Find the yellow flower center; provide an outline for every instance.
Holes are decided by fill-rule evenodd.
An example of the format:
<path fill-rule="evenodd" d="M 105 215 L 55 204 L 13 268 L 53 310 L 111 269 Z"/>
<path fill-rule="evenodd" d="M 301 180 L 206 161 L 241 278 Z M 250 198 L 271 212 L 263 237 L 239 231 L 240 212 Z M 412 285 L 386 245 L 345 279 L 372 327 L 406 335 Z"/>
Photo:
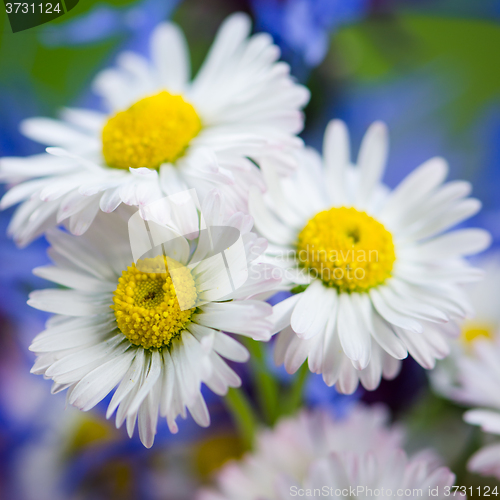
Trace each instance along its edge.
<path fill-rule="evenodd" d="M 310 220 L 298 235 L 297 256 L 300 266 L 306 269 L 315 277 L 321 279 L 326 286 L 335 287 L 341 292 L 364 292 L 385 282 L 390 276 L 396 258 L 392 236 L 383 225 L 365 213 L 352 208 L 341 207 L 319 212 Z"/>
<path fill-rule="evenodd" d="M 481 338 L 488 340 L 493 340 L 494 336 L 495 329 L 495 325 L 485 322 L 467 321 L 462 329 L 461 340 L 466 346 L 472 345 L 476 340 Z"/>
<path fill-rule="evenodd" d="M 174 338 L 177 338 L 189 323 L 192 315 L 196 308 L 197 292 L 196 285 L 189 269 L 176 261 L 163 256 L 152 258 L 147 258 L 129 266 L 119 279 L 114 295 L 112 308 L 119 328 L 132 344 L 141 346 L 146 349 L 168 347 Z"/>
<path fill-rule="evenodd" d="M 111 167 L 123 169 L 145 167 L 155 169 L 159 168 L 162 163 L 173 162 L 183 154 L 190 141 L 201 131 L 201 121 L 192 105 L 188 103 L 179 95 L 172 95 L 165 91 L 156 95 L 142 99 L 134 104 L 128 109 L 118 113 L 109 119 L 103 129 L 102 133 L 103 153 L 106 163 Z"/>

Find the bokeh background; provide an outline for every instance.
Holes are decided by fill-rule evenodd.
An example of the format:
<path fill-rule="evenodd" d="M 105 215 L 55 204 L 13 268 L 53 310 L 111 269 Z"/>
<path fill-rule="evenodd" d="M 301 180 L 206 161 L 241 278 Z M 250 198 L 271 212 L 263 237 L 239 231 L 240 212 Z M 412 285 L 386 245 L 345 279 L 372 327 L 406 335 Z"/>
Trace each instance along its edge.
<path fill-rule="evenodd" d="M 271 32 L 296 78 L 310 88 L 313 96 L 306 110 L 306 126 L 302 135 L 306 143 L 320 149 L 325 125 L 331 118 L 345 119 L 352 133 L 353 152 L 357 150 L 363 133 L 373 120 L 385 120 L 391 131 L 391 152 L 385 180 L 392 187 L 424 160 L 439 154 L 450 160 L 450 177 L 470 180 L 485 209 L 470 223 L 491 230 L 497 248 L 500 235 L 500 0 L 111 0 L 105 1 L 81 0 L 71 12 L 46 25 L 12 35 L 3 7 L 0 20 L 0 156 L 25 155 L 40 152 L 42 147 L 20 136 L 19 121 L 34 115 L 55 116 L 62 106 L 100 107 L 89 86 L 97 71 L 111 64 L 120 50 L 132 50 L 147 54 L 149 34 L 159 22 L 172 18 L 185 31 L 191 51 L 193 70 L 199 67 L 221 21 L 233 11 L 245 11 L 253 17 L 255 30 Z M 149 450 L 104 419 L 105 402 L 86 415 L 66 406 L 63 395 L 51 396 L 49 383 L 29 373 L 34 358 L 27 349 L 32 338 L 42 329 L 47 316 L 26 306 L 28 292 L 45 284 L 30 274 L 33 267 L 47 263 L 45 240 L 41 239 L 21 251 L 4 235 L 12 211 L 0 213 L 0 499 L 27 500 L 91 499 L 191 500 L 197 485 L 209 481 L 214 470 L 229 458 L 241 455 L 247 445 L 237 432 L 241 424 L 226 410 L 231 403 L 207 393 L 213 424 L 208 430 L 199 429 L 191 420 L 182 423 L 179 434 L 172 437 L 162 425 L 153 449 Z M 457 475 L 457 485 L 497 484 L 466 472 L 465 461 L 480 444 L 479 431 L 461 422 L 462 409 L 432 393 L 424 370 L 408 359 L 399 377 L 369 394 L 360 389 L 354 396 L 342 396 L 325 386 L 320 378 L 303 371 L 298 376 L 306 379 L 302 395 L 307 406 L 322 406 L 342 417 L 355 401 L 384 402 L 408 429 L 410 448 L 435 447 Z M 245 393 L 259 410 L 258 418 L 270 425 L 278 416 L 260 400 L 255 386 L 265 387 L 271 398 L 285 390 L 290 413 L 301 403 L 300 387 L 281 370 L 271 367 L 269 346 L 255 354 L 252 376 L 245 367 L 237 367 L 245 382 Z"/>

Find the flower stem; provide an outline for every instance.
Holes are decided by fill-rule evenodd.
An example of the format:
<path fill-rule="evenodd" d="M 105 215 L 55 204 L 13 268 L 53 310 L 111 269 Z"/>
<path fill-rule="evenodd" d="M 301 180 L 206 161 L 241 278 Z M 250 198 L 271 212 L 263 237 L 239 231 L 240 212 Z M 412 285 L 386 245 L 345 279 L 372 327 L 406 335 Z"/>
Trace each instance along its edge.
<path fill-rule="evenodd" d="M 297 372 L 289 389 L 283 396 L 280 406 L 282 416 L 283 415 L 288 415 L 293 414 L 302 406 L 303 400 L 304 387 L 309 373 L 307 362 L 304 362 Z"/>
<path fill-rule="evenodd" d="M 249 351 L 252 369 L 252 374 L 256 391 L 256 394 L 266 425 L 273 426 L 277 419 L 279 414 L 279 387 L 275 378 L 270 374 L 267 366 L 266 351 L 268 344 L 248 339 L 244 339 L 245 345 Z"/>
<path fill-rule="evenodd" d="M 225 402 L 228 409 L 239 432 L 245 450 L 249 450 L 252 449 L 256 431 L 258 425 L 258 421 L 251 404 L 249 400 L 242 389 L 229 388 L 228 392 L 225 398 Z"/>

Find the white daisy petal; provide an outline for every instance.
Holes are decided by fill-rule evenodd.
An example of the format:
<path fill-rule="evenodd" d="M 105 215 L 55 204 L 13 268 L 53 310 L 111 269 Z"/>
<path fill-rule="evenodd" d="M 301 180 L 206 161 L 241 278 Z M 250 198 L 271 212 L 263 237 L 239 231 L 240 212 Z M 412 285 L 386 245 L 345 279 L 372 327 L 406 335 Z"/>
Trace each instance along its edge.
<path fill-rule="evenodd" d="M 24 121 L 21 130 L 29 137 L 48 145 L 47 154 L 23 158 L 5 158 L 0 161 L 0 181 L 13 186 L 19 183 L 3 200 L 2 208 L 19 203 L 23 205 L 9 231 L 19 245 L 26 245 L 49 228 L 69 219 L 68 230 L 81 235 L 93 224 L 97 211 L 112 212 L 122 204 L 141 207 L 143 216 L 146 205 L 164 197 L 194 188 L 201 202 L 215 187 L 225 194 L 228 213 L 248 210 L 249 190 L 253 187 L 262 191 L 266 189 L 262 171 L 257 165 L 263 159 L 274 163 L 280 176 L 290 173 L 296 166 L 294 155 L 304 144 L 296 135 L 303 127 L 304 118 L 301 109 L 309 100 L 309 90 L 293 81 L 288 65 L 278 61 L 280 51 L 268 34 L 251 34 L 251 22 L 247 15 L 239 13 L 231 16 L 223 23 L 204 63 L 194 80 L 190 81 L 190 64 L 187 45 L 179 28 L 171 23 L 163 23 L 153 31 L 150 41 L 150 58 L 129 51 L 119 54 L 114 68 L 104 70 L 94 79 L 93 90 L 102 97 L 109 111 L 104 113 L 83 109 L 65 109 L 60 120 L 35 118 Z"/>
<path fill-rule="evenodd" d="M 422 259 L 430 259 L 449 258 L 455 256 L 463 256 L 478 253 L 489 247 L 491 243 L 491 235 L 485 230 L 474 228 L 470 228 L 451 232 L 433 239 L 424 243 L 418 247 L 418 253 L 415 252 L 417 258 Z"/>
<path fill-rule="evenodd" d="M 92 408 L 106 396 L 119 382 L 123 377 L 128 369 L 135 353 L 129 350 L 117 358 L 104 363 L 84 377 L 77 383 L 69 398 L 69 402 L 81 410 L 86 411 Z"/>
<path fill-rule="evenodd" d="M 112 398 L 107 409 L 106 417 L 108 420 L 123 400 L 135 386 L 139 377 L 138 377 L 142 370 L 143 365 L 145 361 L 145 357 L 144 350 L 136 349 L 135 356 L 122 380 L 119 385 Z"/>
<path fill-rule="evenodd" d="M 343 359 L 345 355 L 343 353 L 342 347 L 336 326 L 337 324 L 337 314 L 332 314 L 327 325 L 325 335 L 325 351 L 323 357 L 323 362 L 321 370 L 324 382 L 330 387 L 336 383 L 339 377 Z"/>
<path fill-rule="evenodd" d="M 366 328 L 359 320 L 360 312 L 356 310 L 354 299 L 346 294 L 340 294 L 339 299 L 337 326 L 339 336 L 342 347 L 347 357 L 353 361 L 357 369 L 364 369 L 370 361 L 371 353 L 370 333 Z"/>
<path fill-rule="evenodd" d="M 392 308 L 381 295 L 378 290 L 372 289 L 370 292 L 370 297 L 378 313 L 387 321 L 392 324 L 416 333 L 421 333 L 423 329 L 422 325 L 418 322 Z"/>
<path fill-rule="evenodd" d="M 185 296 L 192 301 L 199 295 L 197 276 L 187 267 L 173 267 L 168 275 L 167 259 L 180 258 L 175 246 L 164 245 L 165 254 L 132 261 L 126 216 L 119 210 L 111 214 L 101 215 L 91 229 L 79 237 L 57 230 L 52 231 L 49 238 L 53 246 L 49 251 L 55 265 L 37 269 L 37 274 L 69 288 L 65 290 L 51 289 L 32 292 L 29 305 L 58 314 L 47 322 L 47 329 L 35 338 L 30 348 L 38 356 L 31 372 L 53 379 L 52 393 L 68 389 L 68 402 L 87 412 L 114 390 L 107 412 L 107 419 L 116 411 L 116 425 L 120 428 L 125 422 L 128 435 L 132 437 L 137 422 L 140 439 L 146 448 L 153 445 L 159 415 L 165 417 L 171 432 L 178 432 L 177 417 L 187 418 L 188 410 L 198 424 L 206 427 L 211 421 L 201 390 L 203 383 L 220 395 L 225 395 L 229 387 L 240 387 L 241 380 L 225 361 L 245 362 L 249 356 L 247 349 L 222 330 L 269 341 L 271 305 L 258 300 L 235 300 L 197 306 L 192 302 L 185 308 L 181 308 Z M 215 215 L 222 226 L 238 223 L 247 241 L 239 250 L 251 273 L 254 265 L 266 273 L 265 263 L 254 264 L 248 257 L 246 248 L 259 247 L 259 239 L 251 231 L 251 220 L 224 212 Z M 186 257 L 194 253 L 199 240 L 184 240 Z M 252 286 L 257 295 L 267 291 L 265 280 L 260 287 L 256 280 Z M 214 213 L 208 213 L 207 224 L 211 224 Z"/>
<path fill-rule="evenodd" d="M 414 231 L 409 230 L 408 235 L 417 240 L 428 238 L 457 224 L 475 215 L 481 208 L 481 202 L 476 199 L 470 198 L 459 202 L 449 210 L 440 216 L 435 217 L 434 219 L 424 226 Z"/>
<path fill-rule="evenodd" d="M 486 446 L 482 448 L 472 456 L 468 463 L 468 469 L 472 472 L 481 474 L 487 476 L 495 476 L 496 478 L 500 478 L 500 444 L 491 444 L 493 445 Z"/>
<path fill-rule="evenodd" d="M 128 410 L 128 414 L 136 413 L 141 405 L 156 383 L 161 373 L 161 357 L 158 351 L 153 351 L 151 354 L 150 366 L 143 383 L 132 401 Z"/>
<path fill-rule="evenodd" d="M 359 372 L 359 377 L 362 384 L 365 389 L 370 390 L 374 390 L 379 386 L 382 374 L 382 363 L 383 353 L 381 349 L 375 344 L 377 343 L 372 342 L 372 347 L 370 362 L 367 367 Z"/>
<path fill-rule="evenodd" d="M 116 287 L 109 283 L 107 284 L 94 278 L 72 270 L 64 269 L 54 266 L 37 267 L 33 271 L 34 274 L 49 281 L 84 292 L 113 292 Z"/>
<path fill-rule="evenodd" d="M 78 108 L 71 108 L 65 107 L 61 113 L 61 117 L 65 120 L 81 128 L 94 133 L 99 134 L 106 120 L 106 115 L 97 111 Z"/>
<path fill-rule="evenodd" d="M 250 192 L 249 204 L 250 210 L 255 221 L 256 228 L 268 239 L 273 242 L 284 244 L 289 244 L 293 242 L 295 238 L 294 232 L 279 221 L 264 205 L 261 193 L 254 189 L 253 188 Z"/>
<path fill-rule="evenodd" d="M 483 431 L 496 434 L 500 434 L 500 414 L 498 411 L 486 410 L 482 410 L 478 409 L 476 410 L 471 410 L 467 411 L 464 415 L 464 420 L 468 423 L 475 425 L 480 425 Z"/>
<path fill-rule="evenodd" d="M 328 189 L 331 196 L 331 200 L 334 205 L 341 205 L 349 201 L 345 198 L 345 170 L 350 163 L 350 149 L 349 134 L 346 125 L 341 120 L 334 120 L 328 124 L 325 134 L 323 147 L 323 151 L 325 167 L 325 181 Z"/>
<path fill-rule="evenodd" d="M 171 23 L 164 23 L 156 28 L 152 35 L 151 44 L 151 50 L 152 58 L 157 69 L 159 80 L 162 86 L 172 92 L 177 93 L 183 91 L 190 77 L 190 72 L 188 51 L 186 41 L 180 29 L 175 25 Z"/>
<path fill-rule="evenodd" d="M 240 45 L 248 35 L 251 29 L 249 17 L 244 14 L 237 13 L 227 18 L 221 26 L 208 55 L 193 84 L 194 89 L 192 93 L 200 92 L 199 88 L 205 86 L 210 87 L 211 81 L 234 52 L 238 50 Z"/>
<path fill-rule="evenodd" d="M 312 344 L 313 344 L 313 339 L 300 339 L 297 335 L 290 338 L 284 358 L 284 365 L 288 374 L 293 374 L 297 371 L 307 358 Z"/>
<path fill-rule="evenodd" d="M 360 178 L 357 194 L 357 205 L 361 208 L 367 205 L 372 196 L 374 191 L 380 182 L 385 168 L 388 152 L 388 131 L 386 125 L 381 122 L 376 122 L 370 126 L 366 133 L 361 144 L 357 162 Z"/>
<path fill-rule="evenodd" d="M 300 294 L 300 298 L 295 306 L 291 315 L 290 324 L 295 332 L 300 335 L 305 335 L 311 327 L 316 319 L 314 314 L 312 312 L 320 300 L 324 293 L 324 288 L 321 282 L 315 281 L 304 292 Z"/>
<path fill-rule="evenodd" d="M 21 125 L 21 130 L 24 135 L 40 143 L 52 146 L 59 146 L 66 147 L 74 145 L 85 144 L 93 145 L 94 141 L 92 141 L 84 134 L 72 127 L 64 124 L 56 120 L 45 118 L 33 118 L 22 121 Z"/>
<path fill-rule="evenodd" d="M 28 302 L 29 305 L 37 309 L 58 314 L 64 314 L 72 316 L 92 316 L 107 312 L 106 306 L 102 305 L 102 297 L 70 290 L 54 290 L 49 289 L 31 292 Z"/>
<path fill-rule="evenodd" d="M 203 427 L 208 427 L 210 424 L 210 418 L 209 411 L 203 398 L 200 393 L 194 402 L 188 406 L 189 411 L 193 417 L 193 418 L 197 424 Z"/>
<path fill-rule="evenodd" d="M 246 362 L 249 358 L 249 353 L 247 349 L 241 344 L 228 335 L 221 332 L 216 332 L 215 334 L 214 349 L 217 353 L 224 357 L 233 361 L 240 362 Z"/>
<path fill-rule="evenodd" d="M 302 294 L 295 294 L 279 303 L 273 306 L 273 310 L 272 314 L 269 318 L 273 325 L 272 335 L 282 330 L 289 325 L 291 320 L 291 316 L 294 312 L 294 308 L 297 303 L 301 298 Z"/>
<path fill-rule="evenodd" d="M 271 306 L 260 301 L 248 300 L 238 302 L 216 303 L 207 304 L 203 307 L 200 313 L 194 315 L 193 320 L 196 323 L 233 333 L 238 333 L 263 340 L 268 340 L 270 336 L 269 332 L 271 325 L 268 319 L 272 311 Z"/>
<path fill-rule="evenodd" d="M 374 328 L 372 334 L 379 345 L 389 354 L 396 359 L 402 359 L 406 358 L 408 354 L 407 350 L 386 321 L 378 314 L 374 314 L 373 317 Z"/>
<path fill-rule="evenodd" d="M 424 199 L 429 193 L 443 182 L 446 177 L 448 170 L 447 162 L 441 158 L 434 158 L 421 165 L 403 180 L 397 187 L 390 196 L 382 211 L 379 215 L 382 220 L 386 220 L 393 216 L 400 216 L 410 207 Z"/>
<path fill-rule="evenodd" d="M 266 194 L 252 193 L 249 206 L 257 228 L 270 242 L 264 253 L 264 260 L 275 265 L 283 277 L 282 289 L 298 291 L 306 284 L 306 290 L 275 306 L 272 320 L 275 325 L 273 333 L 280 331 L 276 344 L 275 361 L 293 372 L 307 359 L 310 371 L 322 374 L 325 382 L 348 394 L 355 391 L 360 381 L 369 390 L 376 389 L 381 378 L 395 378 L 408 351 L 424 368 L 432 368 L 437 360 L 449 355 L 448 339 L 458 335 L 456 321 L 473 316 L 473 311 L 461 285 L 478 280 L 483 272 L 470 266 L 464 257 L 482 251 L 490 244 L 491 236 L 481 229 L 462 229 L 444 234 L 450 227 L 472 216 L 481 207 L 478 201 L 467 197 L 471 189 L 470 183 L 460 181 L 443 184 L 448 171 L 446 160 L 434 158 L 424 163 L 408 176 L 392 191 L 381 182 L 387 155 L 387 129 L 381 122 L 372 125 L 363 139 L 356 165 L 351 164 L 348 130 L 342 121 L 331 121 L 325 131 L 323 159 L 309 148 L 295 154 L 297 169 L 291 176 L 280 179 L 271 164 L 265 177 L 269 184 Z M 333 292 L 339 297 L 335 302 L 327 297 Z"/>
<path fill-rule="evenodd" d="M 140 408 L 138 415 L 138 427 L 140 439 L 143 444 L 146 448 L 151 448 L 154 442 L 156 432 L 158 417 L 158 410 L 161 386 L 161 381 L 158 380 L 147 396 L 144 404 Z"/>

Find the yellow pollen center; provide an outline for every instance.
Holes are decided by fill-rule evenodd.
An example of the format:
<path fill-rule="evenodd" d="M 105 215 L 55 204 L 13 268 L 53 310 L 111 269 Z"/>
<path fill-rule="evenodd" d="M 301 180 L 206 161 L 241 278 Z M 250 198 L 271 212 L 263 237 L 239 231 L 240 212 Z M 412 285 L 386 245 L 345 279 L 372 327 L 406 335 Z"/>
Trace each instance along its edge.
<path fill-rule="evenodd" d="M 119 328 L 132 344 L 141 346 L 146 349 L 168 347 L 174 338 L 177 338 L 189 323 L 192 315 L 196 308 L 197 292 L 196 285 L 189 269 L 172 259 L 161 256 L 153 258 L 147 258 L 129 266 L 119 279 L 114 295 L 112 308 Z M 175 288 L 172 278 L 174 274 Z"/>
<path fill-rule="evenodd" d="M 485 322 L 467 321 L 462 329 L 461 340 L 466 346 L 470 346 L 478 339 L 493 340 L 494 336 L 495 329 L 495 325 Z"/>
<path fill-rule="evenodd" d="M 109 119 L 103 129 L 102 133 L 103 153 L 106 163 L 111 167 L 124 169 L 145 167 L 155 169 L 159 168 L 162 163 L 173 162 L 183 154 L 190 141 L 201 131 L 201 121 L 192 105 L 188 103 L 179 95 L 172 95 L 164 90 L 158 94 L 138 101 L 126 110 L 118 113 Z"/>
<path fill-rule="evenodd" d="M 322 280 L 326 286 L 335 287 L 341 292 L 364 292 L 385 282 L 390 276 L 396 258 L 392 236 L 383 225 L 365 213 L 352 208 L 341 207 L 319 212 L 310 220 L 298 235 L 297 256 L 300 266 L 308 270 L 312 276 Z"/>

